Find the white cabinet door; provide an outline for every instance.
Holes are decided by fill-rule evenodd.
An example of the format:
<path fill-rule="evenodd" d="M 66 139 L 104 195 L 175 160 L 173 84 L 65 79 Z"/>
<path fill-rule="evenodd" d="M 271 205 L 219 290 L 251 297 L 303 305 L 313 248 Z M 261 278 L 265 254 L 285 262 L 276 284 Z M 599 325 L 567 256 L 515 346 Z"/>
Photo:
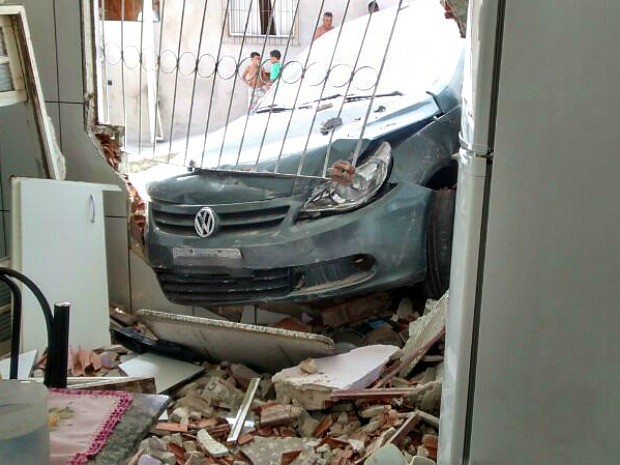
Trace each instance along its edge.
<path fill-rule="evenodd" d="M 15 269 L 22 272 L 38 285 L 52 307 L 56 302 L 67 302 L 71 303 L 70 320 L 70 345 L 90 350 L 110 343 L 105 239 L 104 235 L 103 190 L 118 190 L 118 187 L 100 184 L 39 179 L 15 178 L 12 185 L 13 193 L 12 261 Z M 47 346 L 47 337 L 43 314 L 34 296 L 23 287 L 22 350 L 43 349 Z"/>

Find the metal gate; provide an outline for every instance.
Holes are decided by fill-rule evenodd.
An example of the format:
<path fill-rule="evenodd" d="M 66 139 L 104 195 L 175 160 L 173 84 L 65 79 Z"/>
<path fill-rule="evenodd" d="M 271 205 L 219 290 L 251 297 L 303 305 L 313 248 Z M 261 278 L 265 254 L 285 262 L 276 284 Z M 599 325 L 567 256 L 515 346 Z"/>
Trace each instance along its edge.
<path fill-rule="evenodd" d="M 99 96 L 98 117 L 100 123 L 125 127 L 124 150 L 133 160 L 145 159 L 176 165 L 234 170 L 262 170 L 296 176 L 307 175 L 325 177 L 335 152 L 347 152 L 353 164 L 365 146 L 367 124 L 370 117 L 382 111 L 381 99 L 402 95 L 399 82 L 407 77 L 386 74 L 387 53 L 398 40 L 398 20 L 408 3 L 404 0 L 382 0 L 379 9 L 375 2 L 356 0 L 96 0 L 97 67 Z M 308 154 L 316 152 L 321 146 L 321 169 L 312 171 L 304 168 Z M 351 127 L 344 148 L 340 148 L 334 134 L 337 128 L 347 124 Z M 291 150 L 301 154 L 297 169 L 286 168 L 283 160 Z M 274 60 L 268 56 L 273 49 L 281 54 L 279 75 L 273 79 Z M 260 56 L 258 68 L 252 66 L 252 51 Z M 331 12 L 334 29 L 322 35 L 329 27 L 327 12 Z M 267 93 L 254 105 L 256 98 L 264 89 Z"/>

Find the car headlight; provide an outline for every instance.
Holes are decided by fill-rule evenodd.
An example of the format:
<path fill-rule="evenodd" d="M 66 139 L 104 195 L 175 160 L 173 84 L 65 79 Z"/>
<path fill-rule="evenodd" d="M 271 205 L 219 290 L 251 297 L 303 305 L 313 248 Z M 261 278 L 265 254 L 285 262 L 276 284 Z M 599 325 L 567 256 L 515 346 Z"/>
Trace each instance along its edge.
<path fill-rule="evenodd" d="M 356 168 L 350 182 L 345 182 L 332 180 L 318 186 L 313 191 L 309 198 L 302 207 L 301 212 L 307 214 L 312 214 L 332 212 L 341 212 L 353 210 L 369 202 L 381 188 L 388 176 L 391 159 L 391 147 L 389 143 L 382 142 L 363 164 Z"/>

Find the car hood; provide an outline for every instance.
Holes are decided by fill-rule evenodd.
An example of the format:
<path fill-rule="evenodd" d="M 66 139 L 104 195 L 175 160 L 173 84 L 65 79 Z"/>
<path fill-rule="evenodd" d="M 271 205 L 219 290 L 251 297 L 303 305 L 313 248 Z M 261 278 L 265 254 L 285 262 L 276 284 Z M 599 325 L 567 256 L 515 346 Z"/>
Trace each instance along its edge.
<path fill-rule="evenodd" d="M 366 127 L 362 130 L 369 102 L 365 100 L 345 103 L 341 112 L 338 102 L 327 102 L 330 106 L 316 113 L 313 109 L 299 109 L 288 111 L 259 112 L 240 117 L 223 128 L 208 135 L 205 142 L 202 138 L 190 141 L 187 152 L 183 155 L 185 163 L 208 169 L 247 170 L 318 176 L 325 176 L 324 168 L 339 159 L 350 159 L 356 147 L 347 141 L 357 141 L 361 137 L 368 142 L 428 120 L 441 112 L 431 95 L 412 101 L 404 95 L 392 95 L 376 99 Z M 329 152 L 329 160 L 325 162 L 324 156 Z"/>
<path fill-rule="evenodd" d="M 256 111 L 245 114 L 216 131 L 180 142 L 170 162 L 172 166 L 193 166 L 196 172 L 150 183 L 147 194 L 152 198 L 174 203 L 228 203 L 294 196 L 327 177 L 327 170 L 336 160 L 360 161 L 366 150 L 380 140 L 392 141 L 404 135 L 410 135 L 438 116 L 458 105 L 462 72 L 463 43 L 453 22 L 444 20 L 442 9 L 429 1 L 413 3 L 402 12 L 375 94 L 333 85 L 317 86 L 311 78 L 295 80 L 295 67 L 283 68 L 282 76 L 262 99 Z M 349 63 L 351 70 L 356 67 L 356 56 L 347 46 L 359 47 L 359 35 L 364 32 L 365 18 L 345 23 L 340 41 L 335 30 L 326 34 L 296 59 L 299 63 L 317 63 L 306 69 L 318 69 L 336 49 L 336 63 Z M 379 70 L 386 45 L 377 38 L 365 49 L 362 63 L 374 63 Z M 396 9 L 387 9 L 371 23 L 389 33 Z M 423 42 L 414 44 L 401 38 L 402 33 Z M 282 179 L 283 175 L 300 175 L 296 179 Z M 387 40 L 390 34 L 379 34 L 383 41 Z"/>

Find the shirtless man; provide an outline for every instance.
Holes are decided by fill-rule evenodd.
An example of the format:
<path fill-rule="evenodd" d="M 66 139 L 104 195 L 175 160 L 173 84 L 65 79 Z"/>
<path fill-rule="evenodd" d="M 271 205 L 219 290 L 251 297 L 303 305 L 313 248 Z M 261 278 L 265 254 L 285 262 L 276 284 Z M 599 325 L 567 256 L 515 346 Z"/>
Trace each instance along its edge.
<path fill-rule="evenodd" d="M 253 52 L 250 54 L 251 62 L 245 69 L 242 75 L 243 82 L 247 85 L 248 95 L 249 109 L 252 110 L 258 101 L 265 93 L 264 86 L 267 80 L 265 71 L 261 66 L 261 55 L 257 52 Z"/>
<path fill-rule="evenodd" d="M 333 16 L 331 12 L 325 12 L 322 21 L 322 25 L 317 28 L 312 39 L 315 40 L 327 32 L 333 29 L 334 27 L 332 24 L 333 20 Z"/>

